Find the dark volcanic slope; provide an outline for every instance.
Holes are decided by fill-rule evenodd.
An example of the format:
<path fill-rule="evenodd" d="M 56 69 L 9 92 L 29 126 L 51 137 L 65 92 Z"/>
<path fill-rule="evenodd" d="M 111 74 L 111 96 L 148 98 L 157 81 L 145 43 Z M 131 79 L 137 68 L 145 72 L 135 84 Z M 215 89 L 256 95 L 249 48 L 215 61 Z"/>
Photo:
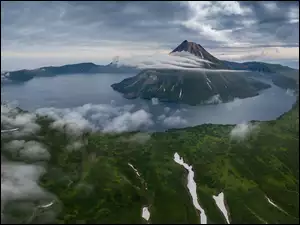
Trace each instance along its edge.
<path fill-rule="evenodd" d="M 257 95 L 259 91 L 270 87 L 270 85 L 257 81 L 249 77 L 250 72 L 240 71 L 229 71 L 229 65 L 213 56 L 204 49 L 201 45 L 191 42 L 185 40 L 169 54 L 185 51 L 212 63 L 204 63 L 205 70 L 188 70 L 184 69 L 180 70 L 160 69 L 152 69 L 144 70 L 134 77 L 128 78 L 119 83 L 112 85 L 112 88 L 117 91 L 123 93 L 126 98 L 135 98 L 139 97 L 147 99 L 153 98 L 157 98 L 162 101 L 186 103 L 191 105 L 202 104 L 208 104 L 212 103 L 211 99 L 217 96 L 222 102 L 230 101 L 236 97 L 241 98 L 251 97 Z"/>
<path fill-rule="evenodd" d="M 209 99 L 218 95 L 223 102 L 229 101 L 236 97 L 241 98 L 251 97 L 259 94 L 258 91 L 270 87 L 270 85 L 257 81 L 248 77 L 247 72 L 234 72 L 197 71 L 161 69 L 152 69 L 150 70 L 145 70 L 133 77 L 125 79 L 122 82 L 111 85 L 113 89 L 124 94 L 124 97 L 129 98 L 135 98 L 139 97 L 147 99 L 157 98 L 161 101 L 175 102 L 184 103 L 192 105 L 201 104 L 210 104 Z"/>
<path fill-rule="evenodd" d="M 202 59 L 212 62 L 212 64 L 204 63 L 204 68 L 213 69 L 229 69 L 229 67 L 220 60 L 215 57 L 208 52 L 199 44 L 197 44 L 193 42 L 189 42 L 186 40 L 185 40 L 170 53 L 171 54 L 178 52 L 188 52 Z"/>
<path fill-rule="evenodd" d="M 258 72 L 254 75 L 270 79 L 275 85 L 285 89 L 289 88 L 292 89 L 298 89 L 299 87 L 299 70 L 277 64 L 273 64 L 261 62 L 249 62 L 239 63 L 235 62 L 223 61 L 223 63 L 231 69 L 236 70 L 246 70 L 256 72 Z"/>
<path fill-rule="evenodd" d="M 213 56 L 209 53 L 199 44 L 197 44 L 193 42 L 189 42 L 186 40 L 184 41 L 169 54 L 171 54 L 175 52 L 180 52 L 185 51 L 190 53 L 202 59 L 208 60 L 214 63 L 220 63 L 221 61 Z"/>

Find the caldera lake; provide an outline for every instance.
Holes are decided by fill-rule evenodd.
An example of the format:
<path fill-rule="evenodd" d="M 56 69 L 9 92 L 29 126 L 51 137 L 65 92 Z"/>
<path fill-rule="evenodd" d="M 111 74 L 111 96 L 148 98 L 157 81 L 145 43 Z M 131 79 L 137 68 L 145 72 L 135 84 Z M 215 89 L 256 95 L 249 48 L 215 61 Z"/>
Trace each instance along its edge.
<path fill-rule="evenodd" d="M 81 74 L 63 75 L 52 77 L 38 77 L 24 83 L 8 84 L 3 84 L 1 88 L 1 93 L 2 101 L 14 102 L 22 109 L 43 114 L 59 115 L 64 118 L 71 118 L 85 121 L 86 126 L 93 126 L 95 129 L 107 131 L 132 131 L 136 130 L 157 131 L 161 131 L 173 128 L 180 128 L 205 124 L 235 124 L 244 123 L 252 120 L 265 121 L 275 119 L 284 113 L 290 110 L 297 97 L 292 91 L 282 89 L 272 84 L 271 88 L 264 90 L 257 96 L 244 99 L 236 99 L 232 102 L 209 105 L 192 106 L 165 102 L 160 102 L 154 99 L 150 100 L 138 99 L 125 99 L 122 95 L 111 88 L 111 84 L 118 82 L 136 74 Z"/>

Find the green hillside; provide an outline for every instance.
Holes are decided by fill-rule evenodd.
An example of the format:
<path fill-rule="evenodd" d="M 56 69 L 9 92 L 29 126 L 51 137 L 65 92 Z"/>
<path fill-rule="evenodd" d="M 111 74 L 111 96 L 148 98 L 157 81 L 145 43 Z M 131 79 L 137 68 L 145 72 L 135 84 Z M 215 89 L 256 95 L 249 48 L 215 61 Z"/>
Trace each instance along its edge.
<path fill-rule="evenodd" d="M 82 135 L 79 140 L 85 145 L 79 150 L 69 151 L 67 145 L 74 142 L 74 138 L 50 127 L 51 120 L 44 118 L 38 118 L 42 128 L 38 134 L 26 138 L 30 140 L 35 140 L 44 144 L 51 154 L 46 173 L 40 180 L 40 184 L 50 192 L 56 195 L 60 201 L 53 204 L 60 204 L 61 210 L 55 223 L 143 223 L 147 222 L 141 217 L 142 206 L 148 206 L 151 214 L 149 223 L 200 223 L 199 213 L 195 209 L 186 185 L 187 181 L 187 171 L 173 160 L 175 151 L 182 157 L 186 163 L 193 166 L 197 187 L 198 201 L 205 210 L 209 223 L 226 223 L 225 219 L 217 207 L 212 196 L 224 192 L 231 223 L 299 223 L 299 101 L 293 108 L 275 121 L 263 122 L 253 122 L 256 127 L 244 140 L 231 139 L 230 132 L 234 126 L 230 125 L 202 125 L 190 128 L 174 130 L 160 133 L 153 133 L 147 143 L 142 143 L 129 140 L 136 133 L 110 134 L 95 133 Z M 17 154 L 8 154 L 4 146 L 11 138 L 1 138 L 1 150 L 9 158 L 15 161 L 19 159 Z M 6 210 L 5 213 L 15 213 L 16 217 L 20 217 L 20 221 L 25 221 L 17 212 Z M 278 209 L 268 202 L 265 195 L 282 209 Z M 139 178 L 128 163 L 132 164 L 140 174 Z M 31 217 L 32 224 L 37 221 L 36 217 Z"/>

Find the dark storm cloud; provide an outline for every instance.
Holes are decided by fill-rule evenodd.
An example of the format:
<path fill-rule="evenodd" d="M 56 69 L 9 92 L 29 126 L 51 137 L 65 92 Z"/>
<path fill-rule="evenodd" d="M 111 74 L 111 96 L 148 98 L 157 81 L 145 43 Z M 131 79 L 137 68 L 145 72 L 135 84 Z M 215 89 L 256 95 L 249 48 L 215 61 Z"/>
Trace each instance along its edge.
<path fill-rule="evenodd" d="M 239 31 L 244 32 L 258 34 L 263 37 L 258 41 L 266 39 L 264 42 L 267 43 L 268 39 L 270 43 L 271 40 L 283 42 L 282 43 L 283 46 L 299 46 L 299 22 L 291 21 L 294 19 L 299 19 L 299 3 L 295 1 L 295 2 L 279 2 L 241 2 L 241 5 L 244 5 L 250 8 L 252 12 L 252 16 L 255 20 L 254 24 L 248 28 L 245 27 Z M 240 18 L 240 21 L 243 21 L 243 18 Z"/>
<path fill-rule="evenodd" d="M 286 21 L 289 19 L 289 15 L 288 15 L 291 8 L 299 8 L 299 4 L 298 1 L 271 1 L 269 2 L 265 1 L 261 2 L 253 1 L 244 1 L 239 3 L 242 4 L 240 5 L 251 8 L 252 11 L 259 23 L 262 23 Z"/>
<path fill-rule="evenodd" d="M 178 4 L 178 2 L 36 2 L 6 2 L 2 4 L 1 9 L 3 13 L 2 22 L 3 31 L 2 38 L 6 41 L 19 41 L 24 43 L 49 41 L 48 44 L 55 43 L 58 37 L 69 38 L 66 42 L 70 42 L 74 41 L 83 43 L 92 39 L 97 41 L 106 40 L 139 41 L 157 41 L 156 38 L 160 41 L 167 38 L 171 38 L 179 27 L 173 21 L 186 19 L 188 14 L 188 7 L 184 4 Z"/>
<path fill-rule="evenodd" d="M 148 1 L 144 2 L 122 1 L 98 1 L 87 1 L 53 2 L 49 1 L 31 2 L 27 1 L 21 2 L 15 2 L 1 1 L 1 52 L 4 57 L 12 57 L 16 55 L 20 57 L 28 56 L 35 57 L 43 52 L 43 59 L 47 54 L 54 58 L 60 52 L 64 52 L 67 58 L 66 51 L 72 55 L 78 57 L 85 54 L 78 53 L 79 49 L 87 54 L 88 51 L 93 51 L 96 58 L 96 50 L 103 53 L 101 61 L 106 54 L 108 59 L 118 51 L 121 56 L 128 53 L 139 54 L 162 50 L 166 52 L 174 48 L 185 39 L 199 43 L 209 49 L 235 47 L 237 44 L 239 48 L 281 46 L 288 47 L 299 47 L 299 2 L 196 2 Z"/>

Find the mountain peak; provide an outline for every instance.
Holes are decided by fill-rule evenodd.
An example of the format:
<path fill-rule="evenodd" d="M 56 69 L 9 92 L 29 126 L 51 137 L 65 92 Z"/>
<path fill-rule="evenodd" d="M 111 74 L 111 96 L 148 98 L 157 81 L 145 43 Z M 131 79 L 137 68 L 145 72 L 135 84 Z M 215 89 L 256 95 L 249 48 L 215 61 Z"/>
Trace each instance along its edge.
<path fill-rule="evenodd" d="M 220 60 L 211 55 L 211 54 L 204 49 L 201 45 L 194 42 L 190 42 L 186 40 L 184 40 L 181 44 L 176 47 L 170 54 L 177 52 L 181 52 L 183 51 L 188 52 L 202 59 L 204 59 L 210 61 L 214 63 L 219 63 L 220 61 Z"/>

